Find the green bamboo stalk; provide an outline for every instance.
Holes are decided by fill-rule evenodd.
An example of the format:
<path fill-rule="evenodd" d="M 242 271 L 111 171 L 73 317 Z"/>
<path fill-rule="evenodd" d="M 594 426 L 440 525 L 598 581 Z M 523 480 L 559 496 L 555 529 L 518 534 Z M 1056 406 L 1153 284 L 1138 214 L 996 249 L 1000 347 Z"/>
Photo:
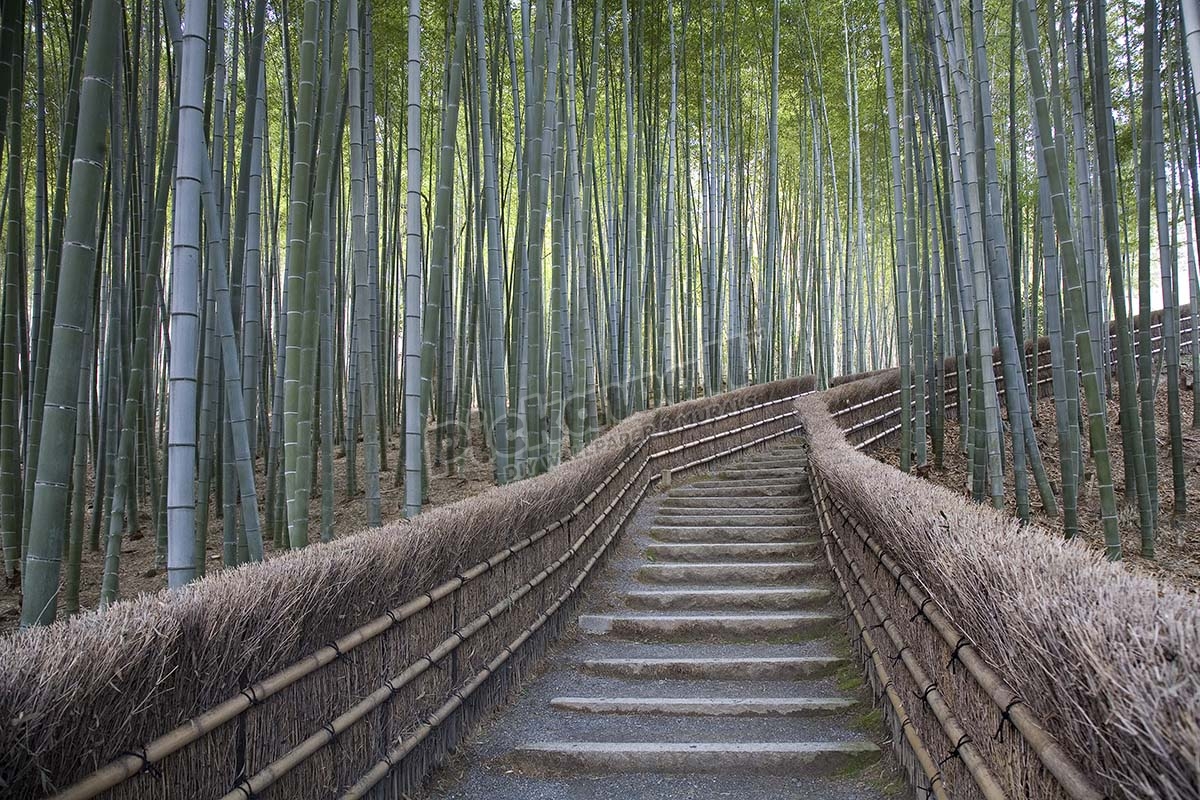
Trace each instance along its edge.
<path fill-rule="evenodd" d="M 348 5 L 348 88 L 349 92 L 352 256 L 354 279 L 354 329 L 364 444 L 367 516 L 367 525 L 374 526 L 381 524 L 380 471 L 380 430 L 376 381 L 377 372 L 372 327 L 373 312 L 369 275 L 373 272 L 368 255 L 366 164 L 364 141 L 363 109 L 359 99 L 363 93 L 363 57 L 360 32 L 358 0 L 349 0 Z M 374 249 L 372 238 L 370 248 Z"/>
<path fill-rule="evenodd" d="M 422 472 L 424 432 L 421 428 L 421 347 L 422 245 L 420 209 L 422 168 L 420 82 L 421 53 L 420 48 L 420 0 L 409 0 L 407 30 L 408 65 L 407 70 L 407 154 L 406 158 L 407 186 L 405 236 L 406 242 L 404 293 L 405 300 L 404 349 L 404 420 L 405 426 L 404 515 L 410 518 L 420 513 L 423 500 Z"/>
<path fill-rule="evenodd" d="M 1065 175 L 1059 163 L 1059 152 L 1050 138 L 1050 115 L 1041 63 L 1036 23 L 1030 0 L 1019 0 L 1022 32 L 1031 91 L 1034 101 L 1037 123 L 1037 143 L 1044 157 L 1049 180 L 1055 229 L 1058 236 L 1070 311 L 1075 329 L 1075 338 L 1088 411 L 1089 436 L 1101 504 L 1102 521 L 1109 559 L 1116 560 L 1121 557 L 1121 545 L 1108 449 L 1106 422 L 1106 408 L 1096 373 L 1097 369 L 1090 340 L 1080 266 L 1077 260 L 1068 205 Z"/>
<path fill-rule="evenodd" d="M 302 547 L 308 544 L 307 515 L 308 497 L 302 486 L 309 476 L 303 475 L 303 456 L 311 447 L 311 439 L 301 425 L 302 405 L 311 402 L 311 397 L 306 396 L 306 376 L 302 356 L 306 338 L 305 334 L 307 258 L 313 149 L 315 142 L 317 60 L 316 62 L 318 0 L 305 0 L 300 46 L 300 75 L 293 134 L 287 226 L 286 317 L 286 344 L 281 343 L 280 352 L 285 354 L 279 368 L 283 374 L 282 431 L 284 501 L 286 505 L 287 538 L 291 547 Z"/>
<path fill-rule="evenodd" d="M 497 170 L 492 129 L 492 116 L 484 21 L 484 0 L 474 0 L 473 11 L 475 33 L 480 131 L 483 153 L 483 213 L 487 244 L 486 314 L 488 379 L 490 406 L 490 419 L 494 474 L 498 485 L 509 481 L 510 469 L 508 442 L 508 408 L 506 379 L 507 365 L 503 336 L 506 325 L 503 316 L 503 282 Z"/>
<path fill-rule="evenodd" d="M 1153 143 L 1151 117 L 1153 110 L 1153 93 L 1148 87 L 1156 80 L 1159 55 L 1159 39 L 1157 33 L 1157 0 L 1146 0 L 1143 48 L 1143 82 L 1140 153 L 1137 164 L 1138 287 L 1139 311 L 1137 322 L 1137 361 L 1142 440 L 1153 521 L 1149 531 L 1143 531 L 1142 550 L 1147 557 L 1152 557 L 1154 546 L 1153 540 L 1159 517 L 1159 504 L 1155 399 L 1151 334 L 1151 196 L 1153 176 Z"/>
<path fill-rule="evenodd" d="M 73 457 L 78 387 L 84 324 L 92 295 L 99 202 L 107 145 L 107 126 L 112 94 L 112 78 L 120 45 L 118 21 L 121 13 L 115 0 L 96 0 L 91 10 L 86 61 L 80 92 L 79 118 L 88 122 L 78 129 L 72 166 L 60 271 L 61 284 L 57 293 L 46 385 L 46 398 L 39 450 L 46 457 L 39 460 L 35 481 L 26 569 L 23 582 L 22 627 L 47 624 L 55 619 L 68 502 L 67 489 Z"/>

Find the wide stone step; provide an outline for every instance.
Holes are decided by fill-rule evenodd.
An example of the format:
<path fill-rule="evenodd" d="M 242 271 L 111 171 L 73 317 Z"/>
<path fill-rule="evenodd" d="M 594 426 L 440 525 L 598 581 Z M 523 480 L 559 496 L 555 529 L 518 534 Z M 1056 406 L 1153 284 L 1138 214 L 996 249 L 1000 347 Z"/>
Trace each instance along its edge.
<path fill-rule="evenodd" d="M 842 742 L 744 742 L 740 743 L 662 742 L 539 742 L 520 745 L 511 756 L 521 769 L 532 773 L 569 775 L 581 773 L 633 772 L 684 773 L 741 773 L 783 775 L 827 775 L 846 772 L 872 763 L 879 758 L 879 748 L 866 741 Z"/>
<path fill-rule="evenodd" d="M 777 536 L 768 541 L 782 541 L 793 540 L 810 536 L 814 533 L 813 525 L 804 526 L 796 525 L 757 525 L 751 526 L 729 525 L 713 525 L 693 524 L 686 521 L 672 521 L 664 523 L 657 523 L 648 531 L 652 538 L 662 540 L 660 534 L 675 535 L 668 532 L 676 531 L 695 532 L 703 531 L 715 537 L 709 541 L 761 541 L 768 536 Z"/>
<path fill-rule="evenodd" d="M 791 475 L 784 477 L 721 477 L 706 479 L 687 484 L 692 487 L 706 489 L 731 489 L 747 487 L 752 488 L 782 489 L 793 492 L 806 483 L 807 475 Z"/>
<path fill-rule="evenodd" d="M 807 463 L 807 457 L 798 455 L 784 455 L 775 456 L 765 456 L 747 460 L 738 464 L 729 466 L 733 468 L 745 466 L 754 467 L 770 466 L 787 467 L 804 467 Z"/>
<path fill-rule="evenodd" d="M 738 507 L 692 507 L 666 506 L 660 507 L 656 513 L 657 517 L 708 517 L 722 519 L 729 517 L 738 518 L 749 518 L 770 521 L 780 521 L 790 517 L 803 518 L 811 517 L 816 513 L 811 505 L 802 506 L 796 505 L 790 507 L 760 507 L 756 506 Z"/>
<path fill-rule="evenodd" d="M 675 509 L 660 511 L 655 518 L 655 525 L 683 525 L 700 526 L 749 527 L 774 525 L 795 526 L 813 522 L 816 518 L 815 513 L 803 514 L 774 514 L 739 512 L 735 514 L 714 515 L 710 512 L 692 513 Z"/>
<path fill-rule="evenodd" d="M 691 497 L 667 497 L 659 508 L 665 509 L 697 510 L 704 509 L 765 511 L 777 513 L 805 508 L 807 504 L 804 499 L 795 496 L 755 497 L 736 497 L 707 495 Z"/>
<path fill-rule="evenodd" d="M 711 590 L 690 589 L 634 591 L 623 595 L 627 605 L 639 609 L 674 610 L 751 609 L 786 610 L 819 605 L 828 601 L 831 593 L 824 589 L 783 588 L 766 587 L 760 588 L 715 589 Z"/>
<path fill-rule="evenodd" d="M 791 506 L 766 507 L 753 505 L 740 505 L 735 504 L 702 506 L 661 506 L 655 516 L 662 517 L 682 518 L 701 517 L 734 518 L 748 518 L 772 523 L 781 517 L 798 517 L 806 519 L 815 518 L 816 511 L 811 504 L 796 502 Z"/>
<path fill-rule="evenodd" d="M 638 569 L 637 578 L 643 582 L 675 584 L 775 584 L 798 581 L 817 572 L 817 563 L 802 561 L 773 561 L 769 562 L 667 563 L 646 565 Z"/>
<path fill-rule="evenodd" d="M 791 506 L 728 505 L 717 507 L 666 505 L 660 507 L 656 513 L 660 515 L 701 516 L 722 516 L 726 515 L 745 516 L 749 515 L 771 517 L 802 516 L 812 515 L 813 507 L 811 503 L 794 500 Z"/>
<path fill-rule="evenodd" d="M 744 527 L 727 528 L 722 526 L 710 527 L 682 525 L 664 526 L 660 525 L 650 529 L 649 533 L 654 540 L 665 542 L 694 543 L 733 543 L 737 542 L 756 543 L 792 542 L 804 536 L 807 528 L 800 526 Z"/>
<path fill-rule="evenodd" d="M 717 474 L 719 478 L 730 480 L 746 480 L 763 478 L 800 480 L 804 472 L 800 467 L 772 467 L 750 468 L 739 466 L 723 470 Z"/>
<path fill-rule="evenodd" d="M 668 491 L 668 499 L 705 498 L 755 498 L 778 497 L 795 498 L 807 500 L 809 496 L 807 489 L 800 488 L 796 482 L 790 481 L 784 484 L 764 485 L 755 481 L 743 486 L 735 486 L 723 481 L 704 481 L 677 487 Z M 701 485 L 701 483 L 714 485 Z"/>
<path fill-rule="evenodd" d="M 768 636 L 814 636 L 825 632 L 838 619 L 833 615 L 814 612 L 789 612 L 753 614 L 630 614 L 582 615 L 579 619 L 580 628 L 586 633 L 640 639 L 697 639 L 720 638 L 737 641 Z"/>
<path fill-rule="evenodd" d="M 550 702 L 551 707 L 564 711 L 600 714 L 639 714 L 738 717 L 786 717 L 823 715 L 849 711 L 856 703 L 852 700 L 836 697 L 826 698 L 798 697 L 752 697 L 744 698 L 722 697 L 555 697 Z"/>
<path fill-rule="evenodd" d="M 701 562 L 746 560 L 755 561 L 782 559 L 810 556 L 819 552 L 820 542 L 814 539 L 803 541 L 763 543 L 682 543 L 654 544 L 646 548 L 647 557 L 658 562 Z"/>
<path fill-rule="evenodd" d="M 644 679 L 753 680 L 795 680 L 827 676 L 847 663 L 844 658 L 813 656 L 807 657 L 672 658 L 616 658 L 587 660 L 580 665 L 587 674 L 609 677 Z"/>

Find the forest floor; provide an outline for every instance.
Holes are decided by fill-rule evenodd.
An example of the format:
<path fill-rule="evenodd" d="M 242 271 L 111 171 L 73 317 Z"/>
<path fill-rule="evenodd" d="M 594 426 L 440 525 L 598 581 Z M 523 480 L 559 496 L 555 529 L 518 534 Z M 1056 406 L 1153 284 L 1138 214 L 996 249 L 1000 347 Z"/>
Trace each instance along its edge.
<path fill-rule="evenodd" d="M 1188 592 L 1200 594 L 1200 427 L 1194 427 L 1192 395 L 1182 387 L 1191 385 L 1190 375 L 1181 375 L 1181 419 L 1187 494 L 1191 513 L 1175 514 L 1167 404 L 1167 382 L 1162 374 L 1156 396 L 1156 446 L 1160 507 L 1155 559 L 1142 557 L 1136 501 L 1125 503 L 1125 474 L 1116 396 L 1109 400 L 1107 413 L 1109 444 L 1114 482 L 1119 504 L 1118 514 L 1125 563 L 1133 570 L 1156 577 Z M 924 477 L 956 492 L 970 496 L 969 467 L 959 447 L 959 426 L 955 420 L 946 418 L 944 459 L 941 467 L 930 466 Z M 1049 398 L 1039 401 L 1035 423 L 1036 435 L 1046 471 L 1061 509 L 1061 482 L 1054 401 Z M 1099 553 L 1104 551 L 1099 494 L 1091 462 L 1085 462 L 1083 485 L 1079 500 L 1079 525 L 1081 538 Z M 1061 531 L 1061 519 L 1046 515 L 1030 476 L 1032 519 L 1054 533 Z M 898 442 L 873 451 L 874 457 L 895 467 L 900 463 Z M 1006 483 L 1007 510 L 1015 516 L 1016 509 L 1010 474 Z M 1006 463 L 1011 465 L 1011 448 L 1006 445 Z M 932 447 L 928 453 L 932 465 Z"/>
<path fill-rule="evenodd" d="M 166 588 L 166 572 L 156 543 L 148 496 L 139 500 L 138 530 L 122 542 L 120 573 L 121 597 L 128 598 Z M 492 463 L 485 449 L 478 417 L 473 415 L 469 446 L 456 473 L 450 476 L 445 463 L 431 464 L 426 508 L 445 505 L 477 494 L 493 486 Z M 333 466 L 335 493 L 332 531 L 335 539 L 367 528 L 364 486 L 364 450 L 360 440 L 356 453 L 358 485 L 356 494 L 351 496 L 346 492 L 348 459 L 344 453 L 335 445 Z M 88 541 L 92 510 L 92 476 L 89 470 L 86 494 L 88 500 L 80 574 L 80 609 L 85 610 L 98 606 L 104 564 L 104 535 L 100 537 L 100 549 L 91 549 Z M 381 517 L 385 525 L 401 518 L 404 501 L 401 454 L 403 431 L 392 430 L 387 449 L 389 470 L 380 475 Z M 20 587 L 0 579 L 0 635 L 15 629 L 19 623 L 21 596 Z M 210 572 L 221 568 L 223 549 L 223 521 L 219 502 L 210 506 L 206 565 Z M 257 489 L 260 500 L 260 521 L 264 528 L 264 548 L 267 558 L 286 552 L 288 548 L 277 548 L 265 532 L 265 458 L 257 459 Z M 314 482 L 310 504 L 310 541 L 320 540 L 321 488 L 319 477 Z M 431 426 L 427 439 L 432 453 L 435 436 Z M 60 619 L 63 614 L 60 594 Z"/>

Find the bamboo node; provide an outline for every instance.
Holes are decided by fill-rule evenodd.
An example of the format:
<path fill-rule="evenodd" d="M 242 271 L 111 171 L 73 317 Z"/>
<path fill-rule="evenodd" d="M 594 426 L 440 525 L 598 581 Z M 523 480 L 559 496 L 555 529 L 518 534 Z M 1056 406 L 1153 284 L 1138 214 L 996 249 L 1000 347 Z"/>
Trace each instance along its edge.
<path fill-rule="evenodd" d="M 249 778 L 243 777 L 237 780 L 231 788 L 230 793 L 239 792 L 248 800 L 253 800 L 255 795 L 249 783 Z"/>
<path fill-rule="evenodd" d="M 161 777 L 161 773 L 156 765 L 150 761 L 144 748 L 139 748 L 121 751 L 118 755 L 118 758 L 131 757 L 137 759 L 141 762 L 134 774 L 139 774 L 143 772 L 148 772 L 157 777 Z"/>
<path fill-rule="evenodd" d="M 346 657 L 348 655 L 341 650 L 336 640 L 335 640 L 328 645 L 334 652 L 335 656 L 335 660 L 340 660 Z"/>

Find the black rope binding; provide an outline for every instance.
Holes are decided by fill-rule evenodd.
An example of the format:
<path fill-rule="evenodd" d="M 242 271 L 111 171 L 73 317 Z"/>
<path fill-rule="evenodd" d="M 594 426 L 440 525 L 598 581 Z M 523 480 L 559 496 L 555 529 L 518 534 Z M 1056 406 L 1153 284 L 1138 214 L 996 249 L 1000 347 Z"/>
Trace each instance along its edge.
<path fill-rule="evenodd" d="M 1005 723 L 1015 726 L 1012 721 L 1010 714 L 1011 710 L 1018 704 L 1023 702 L 1021 698 L 1016 697 L 1007 704 L 1000 714 L 1000 721 L 993 737 L 997 742 L 1003 742 L 1003 732 L 1005 727 Z"/>
<path fill-rule="evenodd" d="M 134 774 L 139 774 L 143 772 L 149 772 L 156 776 L 161 776 L 161 774 L 156 766 L 148 759 L 146 751 L 142 748 L 121 751 L 118 755 L 118 758 L 123 758 L 127 756 L 138 759 L 141 763 Z"/>
<path fill-rule="evenodd" d="M 963 734 L 948 755 L 937 764 L 939 770 L 946 763 L 954 759 L 961 759 L 961 748 L 972 741 L 968 734 Z"/>
<path fill-rule="evenodd" d="M 354 654 L 350 652 L 341 650 L 336 641 L 334 641 L 328 646 L 332 647 L 335 653 L 335 661 L 344 661 L 350 664 L 354 664 Z"/>
<path fill-rule="evenodd" d="M 963 648 L 972 644 L 966 636 L 961 636 L 953 649 L 946 666 L 953 674 L 956 671 L 955 666 L 956 662 L 961 664 L 960 652 Z"/>
<path fill-rule="evenodd" d="M 922 602 L 919 607 L 917 613 L 912 616 L 909 621 L 914 623 L 917 619 L 922 618 L 928 620 L 925 610 L 926 605 L 932 602 L 932 597 L 927 596 Z"/>
<path fill-rule="evenodd" d="M 237 780 L 232 787 L 231 791 L 237 791 L 242 793 L 246 800 L 253 800 L 256 796 L 252 789 L 248 778 L 244 777 Z"/>
<path fill-rule="evenodd" d="M 258 697 L 254 686 L 251 686 L 244 689 L 239 693 L 243 696 L 246 697 L 252 708 L 257 706 L 263 701 Z"/>
<path fill-rule="evenodd" d="M 920 699 L 922 703 L 928 707 L 930 706 L 929 695 L 938 688 L 936 682 L 932 682 L 927 685 L 923 691 L 918 694 L 914 693 Z"/>

